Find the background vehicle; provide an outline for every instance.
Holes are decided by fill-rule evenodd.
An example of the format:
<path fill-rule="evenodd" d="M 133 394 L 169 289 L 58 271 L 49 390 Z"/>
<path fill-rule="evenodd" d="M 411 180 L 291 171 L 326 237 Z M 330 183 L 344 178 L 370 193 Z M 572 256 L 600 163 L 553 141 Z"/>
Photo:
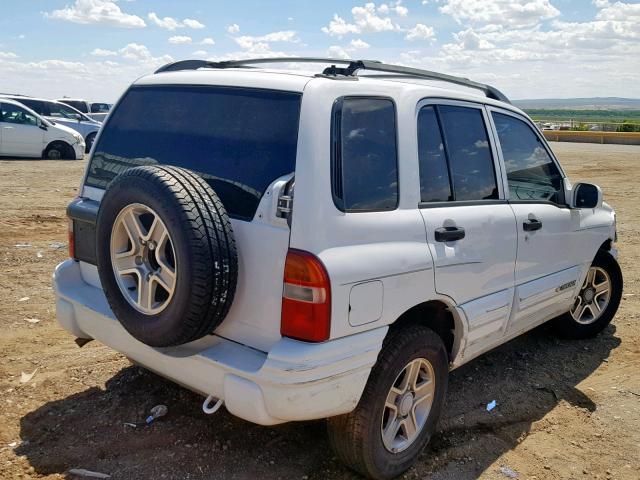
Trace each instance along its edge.
<path fill-rule="evenodd" d="M 40 115 L 57 124 L 61 124 L 70 128 L 81 134 L 84 139 L 86 146 L 86 152 L 89 152 L 97 133 L 101 126 L 101 123 L 90 118 L 74 108 L 61 102 L 24 96 L 12 96 L 8 95 L 4 98 L 10 98 L 27 106 Z"/>
<path fill-rule="evenodd" d="M 228 62 L 185 61 L 169 65 L 133 84 L 110 115 L 89 162 L 80 197 L 68 207 L 72 222 L 73 258 L 56 267 L 55 280 L 59 323 L 79 338 L 97 338 L 145 366 L 208 397 L 202 408 L 211 413 L 223 403 L 232 414 L 263 425 L 328 417 L 329 436 L 338 456 L 355 470 L 375 478 L 393 478 L 412 464 L 435 430 L 447 389 L 448 371 L 550 319 L 567 338 L 593 336 L 611 321 L 621 298 L 622 277 L 615 258 L 615 216 L 595 184 L 571 185 L 536 126 L 496 88 L 461 78 L 367 61 L 303 60 L 330 64 L 322 73 L 282 72 L 249 67 L 256 63 L 296 61 L 289 59 Z"/>
<path fill-rule="evenodd" d="M 96 112 L 92 111 L 92 104 L 86 100 L 80 99 L 74 99 L 64 97 L 66 98 L 57 99 L 57 101 L 61 102 L 74 108 L 87 115 L 91 118 L 98 121 L 103 122 L 108 114 L 102 111 Z M 100 104 L 95 104 L 97 108 L 101 108 L 97 106 L 103 106 L 107 104 L 102 103 Z"/>
<path fill-rule="evenodd" d="M 85 144 L 81 135 L 66 126 L 54 124 L 19 102 L 6 98 L 0 98 L 0 155 L 5 156 L 29 157 L 51 159 L 82 159 L 84 155 Z"/>

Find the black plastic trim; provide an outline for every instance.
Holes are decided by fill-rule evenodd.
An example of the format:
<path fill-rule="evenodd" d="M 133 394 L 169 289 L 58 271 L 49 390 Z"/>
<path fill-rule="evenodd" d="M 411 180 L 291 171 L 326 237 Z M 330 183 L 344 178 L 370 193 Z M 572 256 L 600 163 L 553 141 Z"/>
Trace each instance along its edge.
<path fill-rule="evenodd" d="M 67 216 L 73 220 L 81 221 L 95 225 L 96 223 L 100 204 L 97 201 L 78 197 L 69 204 L 67 208 Z"/>
<path fill-rule="evenodd" d="M 504 199 L 490 199 L 488 200 L 471 200 L 453 201 L 431 202 L 421 202 L 417 205 L 420 209 L 437 208 L 457 207 L 464 206 L 471 206 L 494 205 L 508 204 L 509 202 Z"/>

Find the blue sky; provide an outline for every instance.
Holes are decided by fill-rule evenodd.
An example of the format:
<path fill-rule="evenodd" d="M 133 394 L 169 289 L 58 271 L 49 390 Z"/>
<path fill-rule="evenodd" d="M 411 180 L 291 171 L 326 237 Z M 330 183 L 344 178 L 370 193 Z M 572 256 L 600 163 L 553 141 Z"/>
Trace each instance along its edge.
<path fill-rule="evenodd" d="M 114 101 L 134 79 L 169 61 L 188 58 L 225 59 L 282 55 L 366 58 L 459 74 L 494 84 L 513 98 L 537 98 L 589 96 L 640 96 L 640 1 L 577 0 L 407 0 L 370 3 L 327 0 L 320 2 L 294 1 L 267 2 L 238 0 L 233 2 L 194 0 L 169 1 L 133 0 L 2 0 L 0 31 L 0 90 L 49 97 L 66 95 L 86 97 L 92 100 Z"/>

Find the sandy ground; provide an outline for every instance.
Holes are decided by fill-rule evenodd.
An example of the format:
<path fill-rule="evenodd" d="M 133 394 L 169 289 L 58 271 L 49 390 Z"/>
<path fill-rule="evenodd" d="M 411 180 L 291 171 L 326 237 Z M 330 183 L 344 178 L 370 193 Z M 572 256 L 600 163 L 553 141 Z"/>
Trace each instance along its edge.
<path fill-rule="evenodd" d="M 358 478 L 331 456 L 322 421 L 264 428 L 236 419 L 225 411 L 209 417 L 201 413 L 202 398 L 129 363 L 125 358 L 95 341 L 80 350 L 57 324 L 50 278 L 54 266 L 66 257 L 66 248 L 58 249 L 55 242 L 66 244 L 65 206 L 76 194 L 85 162 L 16 161 L 0 160 L 0 409 L 0 478 L 66 478 L 69 468 L 82 468 L 110 474 L 115 479 L 148 479 L 165 478 L 214 479 L 275 478 L 343 479 Z M 613 324 L 597 338 L 587 341 L 558 341 L 544 325 L 453 372 L 445 414 L 436 436 L 406 477 L 439 479 L 508 478 L 500 469 L 505 466 L 527 479 L 601 478 L 636 479 L 640 477 L 640 338 L 638 326 L 640 299 L 640 248 L 638 194 L 640 183 L 640 147 L 553 143 L 553 147 L 572 179 L 596 182 L 604 188 L 606 200 L 617 208 L 620 256 L 625 279 L 625 296 Z M 168 405 L 170 413 L 151 427 L 133 429 L 122 422 L 141 421 L 152 406 L 161 403 Z M 37 371 L 28 383 L 21 383 L 21 374 Z M 495 399 L 498 407 L 487 413 L 485 404 Z"/>

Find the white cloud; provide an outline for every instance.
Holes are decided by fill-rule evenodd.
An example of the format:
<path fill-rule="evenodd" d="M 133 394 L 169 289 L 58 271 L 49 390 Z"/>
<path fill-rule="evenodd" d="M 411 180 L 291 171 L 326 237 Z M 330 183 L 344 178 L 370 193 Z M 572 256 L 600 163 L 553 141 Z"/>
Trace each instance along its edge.
<path fill-rule="evenodd" d="M 188 18 L 185 18 L 182 23 L 184 24 L 184 26 L 189 28 L 196 29 L 201 29 L 205 27 L 206 26 L 197 20 Z"/>
<path fill-rule="evenodd" d="M 14 59 L 19 57 L 14 53 L 12 52 L 6 52 L 0 51 L 0 59 Z"/>
<path fill-rule="evenodd" d="M 213 38 L 209 37 L 205 38 L 200 42 L 200 44 L 205 45 L 215 45 L 215 42 Z"/>
<path fill-rule="evenodd" d="M 118 5 L 113 1 L 99 0 L 76 0 L 73 4 L 62 9 L 43 13 L 46 18 L 61 20 L 82 24 L 102 24 L 112 26 L 127 28 L 141 28 L 146 26 L 144 21 L 140 16 L 124 13 Z"/>
<path fill-rule="evenodd" d="M 602 8 L 596 16 L 597 19 L 602 20 L 631 21 L 640 22 L 640 3 L 624 3 L 619 1 L 613 4 L 607 2 L 602 4 Z M 640 29 L 640 26 L 636 25 L 636 27 Z"/>
<path fill-rule="evenodd" d="M 268 44 L 278 42 L 298 43 L 299 39 L 297 36 L 297 32 L 293 31 L 279 31 L 260 36 L 241 36 L 232 38 L 242 49 L 264 48 L 268 48 Z M 262 48 L 257 46 L 262 45 Z"/>
<path fill-rule="evenodd" d="M 328 47 L 327 54 L 329 58 L 348 59 L 350 58 L 350 56 L 344 48 L 336 45 L 335 45 Z"/>
<path fill-rule="evenodd" d="M 151 53 L 147 47 L 143 45 L 135 43 L 131 43 L 119 50 L 119 52 L 123 58 L 131 60 L 148 60 L 152 58 Z"/>
<path fill-rule="evenodd" d="M 176 35 L 178 36 L 173 36 L 168 39 L 169 43 L 179 45 L 189 44 L 192 43 L 192 38 L 188 36 L 184 36 Z"/>
<path fill-rule="evenodd" d="M 161 18 L 154 12 L 150 12 L 147 18 L 157 26 L 168 30 L 173 31 L 179 28 L 183 28 L 185 27 L 195 29 L 201 29 L 205 27 L 205 25 L 198 21 L 194 19 L 185 18 L 185 19 L 181 21 L 172 17 L 165 17 Z"/>
<path fill-rule="evenodd" d="M 192 53 L 191 55 L 195 57 L 205 57 L 209 54 L 204 50 L 197 50 L 193 52 Z"/>
<path fill-rule="evenodd" d="M 408 30 L 405 39 L 409 41 L 420 40 L 435 40 L 435 32 L 433 28 L 420 23 L 418 23 L 412 29 Z"/>
<path fill-rule="evenodd" d="M 110 50 L 98 48 L 95 48 L 91 53 L 91 55 L 95 56 L 104 57 L 109 56 L 113 56 L 117 55 L 117 52 Z"/>
<path fill-rule="evenodd" d="M 382 4 L 378 7 L 373 3 L 367 3 L 362 6 L 356 6 L 351 9 L 352 19 L 351 23 L 336 14 L 326 27 L 320 29 L 326 34 L 340 38 L 348 34 L 354 34 L 373 33 L 387 31 L 400 31 L 401 27 L 397 23 L 393 22 L 390 16 L 392 12 L 399 16 L 406 16 L 409 10 L 398 4 L 391 7 L 386 4 Z"/>
<path fill-rule="evenodd" d="M 446 0 L 440 10 L 441 12 L 451 16 L 459 23 L 466 21 L 474 23 L 509 25 L 518 27 L 534 25 L 543 20 L 551 19 L 560 15 L 560 11 L 552 5 L 549 0 L 476 0 L 472 1 L 464 0 Z"/>
<path fill-rule="evenodd" d="M 350 42 L 350 46 L 354 49 L 366 49 L 370 47 L 370 44 L 367 43 L 360 39 L 352 39 Z"/>
<path fill-rule="evenodd" d="M 227 27 L 227 31 L 231 34 L 235 34 L 239 32 L 240 30 L 240 28 L 238 24 L 232 24 Z"/>

